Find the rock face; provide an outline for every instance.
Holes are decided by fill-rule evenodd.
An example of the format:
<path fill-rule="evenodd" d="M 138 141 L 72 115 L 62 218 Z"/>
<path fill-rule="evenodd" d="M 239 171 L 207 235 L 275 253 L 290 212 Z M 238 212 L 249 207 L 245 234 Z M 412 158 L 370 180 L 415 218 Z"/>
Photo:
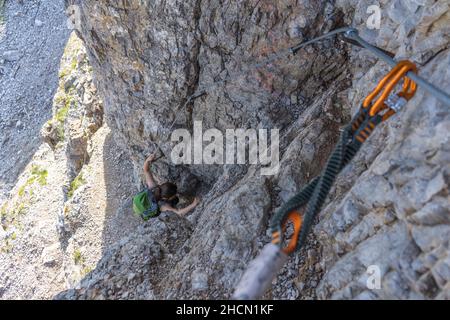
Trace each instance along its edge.
<path fill-rule="evenodd" d="M 0 133 L 0 202 L 6 201 L 8 194 L 34 154 L 37 150 L 39 145 L 39 131 L 52 114 L 52 99 L 58 89 L 58 70 L 61 57 L 70 32 L 65 26 L 66 17 L 61 9 L 64 4 L 64 0 L 23 1 L 12 1 L 0 0 Z M 40 26 L 35 25 L 36 19 L 45 22 Z"/>
<path fill-rule="evenodd" d="M 66 153 L 68 160 L 69 174 L 72 179 L 76 177 L 89 158 L 88 141 L 92 136 L 101 126 L 103 122 L 103 107 L 102 102 L 97 97 L 97 90 L 94 86 L 90 68 L 85 50 L 78 38 L 73 34 L 69 39 L 66 48 L 66 52 L 77 52 L 76 56 L 63 56 L 61 63 L 61 68 L 59 76 L 61 80 L 60 89 L 54 97 L 54 115 L 52 119 L 43 125 L 41 132 L 44 141 L 53 149 L 62 144 L 67 139 L 65 146 Z"/>
<path fill-rule="evenodd" d="M 355 25 L 368 41 L 397 54 L 396 58 L 408 58 L 418 62 L 421 76 L 443 88 L 449 88 L 450 76 L 449 26 L 450 8 L 446 1 L 381 1 L 381 30 L 366 29 L 367 1 L 224 1 L 152 2 L 133 1 L 74 1 L 66 2 L 79 6 L 81 15 L 80 34 L 86 45 L 94 70 L 96 85 L 104 100 L 106 120 L 120 146 L 129 153 L 135 164 L 135 180 L 138 185 L 143 158 L 159 144 L 167 157 L 171 152 L 170 133 L 175 127 L 193 131 L 194 121 L 202 121 L 204 129 L 251 128 L 280 128 L 280 171 L 274 176 L 262 176 L 256 167 L 245 165 L 173 165 L 167 158 L 156 165 L 156 174 L 166 179 L 176 180 L 182 192 L 201 193 L 203 202 L 188 219 L 156 220 L 148 223 L 108 251 L 97 267 L 76 289 L 60 294 L 57 298 L 223 298 L 230 296 L 245 267 L 269 238 L 266 232 L 268 220 L 276 208 L 320 172 L 339 135 L 339 130 L 359 107 L 362 100 L 388 69 L 365 51 L 348 47 L 333 38 L 255 69 L 248 70 L 248 66 L 263 59 L 272 53 L 344 25 Z M 449 153 L 450 116 L 447 107 L 420 88 L 415 98 L 400 112 L 378 128 L 353 161 L 338 178 L 305 248 L 294 255 L 276 280 L 267 298 L 326 298 L 370 299 L 381 298 L 446 298 L 449 294 Z M 367 286 L 370 270 L 379 271 L 380 283 L 375 290 Z M 187 103 L 189 96 L 204 89 L 208 94 Z"/>

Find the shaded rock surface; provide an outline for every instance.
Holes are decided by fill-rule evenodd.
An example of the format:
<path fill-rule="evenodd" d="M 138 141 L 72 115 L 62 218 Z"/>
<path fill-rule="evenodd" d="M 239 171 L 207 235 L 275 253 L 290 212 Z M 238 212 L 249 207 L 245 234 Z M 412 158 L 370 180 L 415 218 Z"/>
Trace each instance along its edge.
<path fill-rule="evenodd" d="M 2 284 L 0 299 L 49 299 L 59 292 L 72 287 L 91 271 L 102 255 L 103 248 L 122 238 L 122 233 L 116 231 L 118 221 L 120 231 L 126 233 L 129 228 L 133 228 L 133 220 L 127 216 L 127 226 L 122 225 L 122 214 L 116 215 L 119 200 L 128 198 L 131 194 L 124 195 L 124 190 L 130 190 L 128 180 L 121 178 L 118 183 L 114 179 L 119 172 L 129 172 L 130 163 L 110 137 L 110 131 L 103 122 L 103 108 L 92 81 L 92 72 L 81 40 L 72 34 L 61 59 L 58 90 L 53 100 L 53 114 L 42 130 L 44 141 L 18 178 L 5 201 L 0 200 L 0 280 Z M 7 157 L 11 149 L 2 149 Z M 46 6 L 41 6 L 41 10 L 48 10 Z M 52 61 L 46 66 L 51 69 Z M 75 144 L 76 140 L 84 143 Z"/>
<path fill-rule="evenodd" d="M 161 217 L 137 229 L 135 233 L 108 249 L 95 269 L 75 288 L 57 295 L 58 299 L 117 298 L 228 298 L 249 261 L 270 238 L 266 232 L 268 220 L 276 208 L 320 172 L 339 134 L 339 130 L 359 107 L 363 98 L 389 68 L 364 51 L 348 47 L 333 38 L 240 76 L 240 71 L 271 53 L 344 25 L 355 25 L 368 41 L 397 54 L 396 58 L 411 58 L 419 64 L 421 76 L 445 89 L 450 85 L 449 4 L 444 1 L 381 1 L 381 30 L 368 30 L 366 25 L 368 1 L 223 1 L 153 2 L 115 1 L 66 1 L 80 6 L 82 20 L 80 34 L 86 45 L 95 76 L 94 81 L 104 100 L 106 120 L 117 142 L 133 158 L 135 183 L 139 185 L 142 162 L 147 154 L 155 149 L 154 141 L 170 156 L 171 145 L 169 138 L 172 128 L 193 129 L 194 120 L 202 120 L 204 128 L 280 128 L 281 169 L 275 176 L 261 176 L 258 167 L 244 165 L 208 166 L 174 166 L 166 159 L 156 165 L 156 174 L 165 179 L 181 181 L 181 191 L 194 191 L 202 195 L 202 204 L 186 219 Z M 280 273 L 266 297 L 278 299 L 343 298 L 347 299 L 406 298 L 449 298 L 449 143 L 450 122 L 448 108 L 420 88 L 415 98 L 398 114 L 380 126 L 336 182 L 304 249 L 296 253 Z M 371 290 L 367 285 L 371 265 L 380 270 L 380 288 Z M 180 110 L 191 94 L 214 83 L 215 88 Z M 192 181 L 200 181 L 199 187 L 192 187 Z"/>

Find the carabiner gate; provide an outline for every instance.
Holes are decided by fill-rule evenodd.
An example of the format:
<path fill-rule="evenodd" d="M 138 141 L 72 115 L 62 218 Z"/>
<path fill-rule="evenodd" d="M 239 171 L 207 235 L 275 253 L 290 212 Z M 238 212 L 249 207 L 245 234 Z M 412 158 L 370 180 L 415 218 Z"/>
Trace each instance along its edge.
<path fill-rule="evenodd" d="M 410 71 L 417 73 L 417 68 L 415 64 L 407 60 L 402 60 L 379 82 L 377 86 L 366 98 L 363 103 L 363 108 L 369 108 L 369 116 L 372 117 L 378 114 L 385 109 L 389 109 L 383 116 L 383 121 L 387 119 L 395 113 L 398 112 L 403 105 L 414 96 L 417 88 L 417 84 L 405 75 Z M 403 83 L 402 90 L 398 93 L 392 93 L 398 83 L 403 79 Z M 378 96 L 379 96 L 375 102 L 372 101 Z"/>

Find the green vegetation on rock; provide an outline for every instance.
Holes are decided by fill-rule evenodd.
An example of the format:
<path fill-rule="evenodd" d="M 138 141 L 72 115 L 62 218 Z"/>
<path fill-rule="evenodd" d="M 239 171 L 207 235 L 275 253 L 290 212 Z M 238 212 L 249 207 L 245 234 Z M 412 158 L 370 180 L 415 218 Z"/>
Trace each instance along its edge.
<path fill-rule="evenodd" d="M 86 182 L 83 177 L 82 173 L 81 173 L 71 182 L 70 187 L 68 192 L 68 196 L 69 198 L 73 197 L 74 194 L 76 190 L 84 184 L 86 183 Z"/>
<path fill-rule="evenodd" d="M 65 139 L 65 131 L 64 126 L 71 107 L 77 107 L 77 103 L 74 94 L 74 88 L 71 88 L 67 94 L 60 90 L 60 92 L 55 98 L 54 102 L 56 110 L 54 117 L 48 122 L 50 125 L 56 127 L 58 141 L 61 142 Z"/>
<path fill-rule="evenodd" d="M 60 123 L 64 123 L 69 111 L 70 106 L 70 102 L 68 98 L 66 101 L 66 102 L 62 108 L 61 108 L 56 112 L 55 119 L 57 121 Z"/>

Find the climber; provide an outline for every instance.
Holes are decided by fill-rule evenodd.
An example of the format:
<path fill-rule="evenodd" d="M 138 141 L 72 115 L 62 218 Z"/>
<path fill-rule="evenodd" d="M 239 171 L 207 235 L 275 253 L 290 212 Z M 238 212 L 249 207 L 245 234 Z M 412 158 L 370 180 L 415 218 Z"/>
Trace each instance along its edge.
<path fill-rule="evenodd" d="M 150 167 L 156 158 L 155 154 L 152 154 L 145 160 L 143 168 L 146 182 L 146 189 L 138 194 L 133 199 L 133 206 L 134 212 L 142 217 L 146 221 L 150 218 L 157 217 L 162 212 L 171 211 L 181 216 L 185 215 L 196 207 L 199 203 L 199 199 L 197 196 L 192 203 L 186 207 L 181 209 L 175 208 L 179 200 L 177 193 L 177 186 L 171 182 L 167 182 L 158 185 L 155 180 L 151 172 Z"/>

